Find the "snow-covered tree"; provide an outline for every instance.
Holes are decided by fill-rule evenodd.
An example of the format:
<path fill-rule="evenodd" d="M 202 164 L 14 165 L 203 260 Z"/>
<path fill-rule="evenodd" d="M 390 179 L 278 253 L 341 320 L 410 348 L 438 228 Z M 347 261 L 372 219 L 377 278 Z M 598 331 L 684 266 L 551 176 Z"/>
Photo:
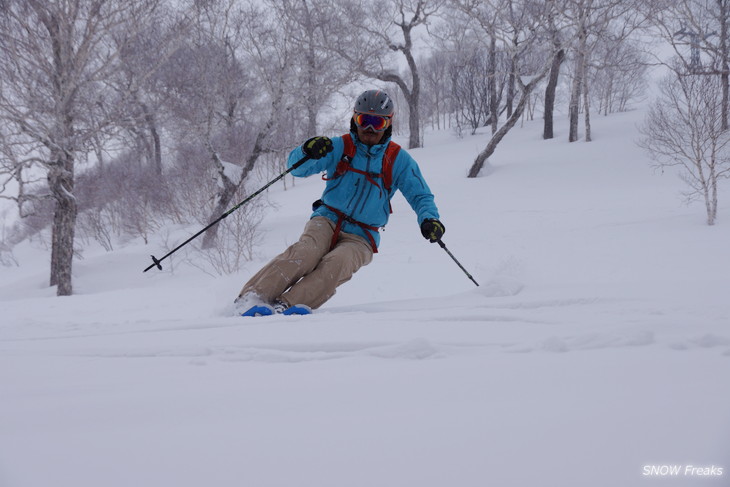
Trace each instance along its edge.
<path fill-rule="evenodd" d="M 338 28 L 333 28 L 328 34 L 327 45 L 332 51 L 349 62 L 352 69 L 368 77 L 397 85 L 406 100 L 409 112 L 409 148 L 421 147 L 421 119 L 420 115 L 421 91 L 421 78 L 416 54 L 418 46 L 418 32 L 429 24 L 443 5 L 445 0 L 377 0 L 373 2 L 364 3 L 358 0 L 330 0 L 330 7 L 340 20 Z M 408 68 L 401 70 L 399 64 L 402 59 Z M 400 53 L 402 57 L 393 57 L 392 53 Z"/>
<path fill-rule="evenodd" d="M 143 25 L 143 19 L 158 7 L 158 0 L 131 0 L 120 2 L 109 0 L 80 0 L 56 1 L 32 0 L 5 0 L 0 17 L 0 117 L 8 137 L 3 141 L 14 145 L 13 150 L 22 171 L 24 166 L 31 165 L 46 176 L 48 190 L 54 202 L 52 233 L 50 285 L 57 285 L 57 295 L 72 295 L 72 270 L 78 203 L 74 190 L 76 163 L 89 152 L 95 138 L 112 125 L 117 115 L 106 102 L 104 82 L 119 71 L 120 47 L 132 38 L 138 25 Z"/>
<path fill-rule="evenodd" d="M 485 148 L 478 155 L 469 171 L 468 177 L 476 177 L 505 135 L 512 129 L 524 112 L 531 94 L 548 74 L 553 66 L 555 57 L 560 55 L 563 44 L 546 44 L 542 42 L 550 28 L 550 19 L 557 12 L 558 4 L 555 0 L 535 1 L 526 0 L 521 6 L 529 10 L 529 15 L 524 17 L 518 24 L 503 23 L 496 20 L 495 14 L 504 15 L 503 10 L 498 8 L 491 0 L 486 2 L 471 2 L 459 3 L 466 13 L 485 19 L 480 23 L 488 38 L 495 40 L 500 39 L 505 48 L 513 52 L 511 58 L 516 61 L 509 64 L 514 72 L 514 78 L 519 88 L 519 98 L 512 113 L 497 130 L 493 130 L 492 137 Z M 502 25 L 509 25 L 504 32 Z M 562 42 L 568 43 L 569 39 Z"/>
<path fill-rule="evenodd" d="M 581 107 L 584 116 L 585 140 L 591 142 L 590 103 L 590 69 L 597 66 L 594 62 L 595 51 L 601 40 L 607 38 L 616 44 L 624 42 L 640 23 L 637 13 L 637 0 L 567 0 L 567 6 L 564 15 L 574 30 L 575 42 L 572 43 L 572 76 L 569 106 L 569 117 L 570 121 L 569 142 L 576 142 L 579 138 L 579 126 Z"/>
<path fill-rule="evenodd" d="M 728 128 L 728 112 L 730 112 L 730 0 L 653 0 L 642 8 L 659 35 L 670 44 L 686 72 L 712 74 L 720 76 L 722 83 L 723 127 Z"/>
<path fill-rule="evenodd" d="M 343 58 L 332 55 L 331 48 L 326 42 L 328 32 L 339 27 L 341 20 L 334 17 L 328 6 L 327 0 L 265 0 L 267 4 L 280 23 L 284 25 L 291 44 L 297 53 L 288 60 L 293 64 L 297 74 L 294 82 L 301 88 L 303 96 L 297 98 L 302 111 L 306 114 L 306 129 L 303 134 L 307 138 L 320 134 L 318 118 L 331 104 L 331 98 L 345 86 L 359 77 L 360 73 L 352 69 Z"/>
<path fill-rule="evenodd" d="M 646 149 L 658 168 L 678 166 L 681 170 L 681 176 L 690 188 L 686 195 L 688 199 L 701 198 L 706 206 L 707 225 L 714 225 L 717 217 L 718 201 L 718 183 L 720 179 L 730 177 L 730 131 L 723 128 L 723 108 L 722 103 L 723 89 L 721 77 L 685 73 L 681 63 L 675 63 L 675 69 L 660 83 L 660 96 L 652 103 L 646 119 L 640 130 L 642 135 L 640 145 Z"/>

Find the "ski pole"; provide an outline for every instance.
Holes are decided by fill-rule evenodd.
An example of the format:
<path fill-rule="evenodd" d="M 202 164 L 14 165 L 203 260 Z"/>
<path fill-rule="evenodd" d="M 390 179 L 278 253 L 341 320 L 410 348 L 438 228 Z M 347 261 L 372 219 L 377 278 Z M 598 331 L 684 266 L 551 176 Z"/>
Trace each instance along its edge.
<path fill-rule="evenodd" d="M 303 164 L 311 157 L 305 156 L 285 171 L 239 203 L 224 213 L 218 218 L 205 227 L 159 259 L 152 255 L 151 256 L 153 263 L 142 271 L 146 272 L 154 267 L 162 270 L 161 262 L 173 254 L 213 226 L 221 221 L 264 191 L 272 185 Z"/>
<path fill-rule="evenodd" d="M 437 242 L 441 248 L 445 250 L 446 252 L 451 258 L 460 268 L 473 283 L 478 287 L 479 285 L 472 276 L 455 257 L 448 249 L 442 240 L 438 239 Z"/>

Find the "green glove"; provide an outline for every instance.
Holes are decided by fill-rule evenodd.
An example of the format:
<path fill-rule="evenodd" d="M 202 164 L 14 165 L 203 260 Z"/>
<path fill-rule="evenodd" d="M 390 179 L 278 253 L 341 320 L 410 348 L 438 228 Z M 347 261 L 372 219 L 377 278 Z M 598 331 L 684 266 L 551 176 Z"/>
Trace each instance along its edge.
<path fill-rule="evenodd" d="M 437 219 L 425 219 L 421 225 L 421 231 L 422 235 L 432 243 L 439 241 L 445 232 L 445 226 Z"/>
<path fill-rule="evenodd" d="M 323 157 L 333 150 L 333 145 L 330 138 L 322 136 L 319 136 L 308 139 L 302 146 L 303 152 L 312 159 L 319 159 Z"/>

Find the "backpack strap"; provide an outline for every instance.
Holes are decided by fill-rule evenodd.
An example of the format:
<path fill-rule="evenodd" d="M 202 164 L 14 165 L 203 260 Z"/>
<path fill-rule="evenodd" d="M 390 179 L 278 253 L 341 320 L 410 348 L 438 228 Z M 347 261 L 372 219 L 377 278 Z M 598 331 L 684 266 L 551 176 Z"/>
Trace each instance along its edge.
<path fill-rule="evenodd" d="M 391 141 L 386 148 L 382 163 L 382 173 L 371 173 L 353 168 L 351 162 L 355 156 L 356 152 L 356 148 L 350 133 L 342 135 L 344 146 L 342 159 L 338 163 L 333 176 L 329 178 L 325 175 L 321 176 L 323 180 L 328 181 L 340 177 L 348 171 L 357 173 L 364 176 L 368 182 L 380 187 L 375 178 L 382 178 L 383 182 L 383 186 L 389 195 L 392 187 L 392 175 L 393 165 L 401 148 L 397 143 Z"/>
<path fill-rule="evenodd" d="M 337 165 L 334 174 L 329 179 L 326 175 L 322 175 L 322 179 L 326 181 L 335 179 L 350 171 L 364 176 L 368 182 L 378 187 L 382 195 L 382 189 L 374 178 L 381 178 L 388 197 L 392 188 L 393 177 L 392 176 L 393 166 L 401 148 L 397 143 L 390 141 L 385 151 L 382 162 L 382 170 L 380 174 L 362 171 L 352 167 L 351 163 L 356 153 L 356 147 L 349 133 L 342 136 L 344 147 L 342 158 Z M 345 214 L 339 210 L 326 204 L 321 199 L 312 204 L 314 209 L 323 205 L 336 214 L 338 219 L 332 241 L 330 251 L 335 247 L 343 222 L 353 223 L 364 229 L 374 253 L 377 253 L 377 247 L 371 232 L 378 232 L 379 228 L 360 222 Z M 390 213 L 394 212 L 389 202 Z"/>
<path fill-rule="evenodd" d="M 401 146 L 396 143 L 391 141 L 386 149 L 383 159 L 383 165 L 382 170 L 384 186 L 387 192 L 390 193 L 392 186 L 392 176 L 393 166 L 400 150 Z"/>
<path fill-rule="evenodd" d="M 335 171 L 332 177 L 328 178 L 326 175 L 322 175 L 322 179 L 326 181 L 332 180 L 342 176 L 349 170 L 351 170 L 351 162 L 356 154 L 356 147 L 350 134 L 346 134 L 341 137 L 344 143 L 344 148 L 341 160 L 337 164 Z"/>
<path fill-rule="evenodd" d="M 343 156 L 348 157 L 350 162 L 353 159 L 356 153 L 356 147 L 352 138 L 351 134 L 347 133 L 342 136 L 343 141 L 344 143 L 344 147 Z"/>
<path fill-rule="evenodd" d="M 347 172 L 353 172 L 364 176 L 367 181 L 377 187 L 382 197 L 382 190 L 380 185 L 375 179 L 383 177 L 382 173 L 375 173 L 363 171 L 352 167 L 352 161 L 355 156 L 356 148 L 354 143 L 350 134 L 346 134 L 342 136 L 342 138 L 345 145 L 342 158 L 337 164 L 334 175 L 329 178 L 325 175 L 321 176 L 323 180 L 328 181 L 342 176 Z"/>

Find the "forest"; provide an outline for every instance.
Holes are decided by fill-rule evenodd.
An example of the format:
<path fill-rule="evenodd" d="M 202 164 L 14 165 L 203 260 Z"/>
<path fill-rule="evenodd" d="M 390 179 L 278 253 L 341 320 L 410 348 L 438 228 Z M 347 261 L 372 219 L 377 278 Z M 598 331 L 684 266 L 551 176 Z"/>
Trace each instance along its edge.
<path fill-rule="evenodd" d="M 111 252 L 120 242 L 147 238 L 169 225 L 207 225 L 265 181 L 282 172 L 288 152 L 311 135 L 338 135 L 347 130 L 352 100 L 363 87 L 385 88 L 397 101 L 395 131 L 412 150 L 428 144 L 427 130 L 452 130 L 464 138 L 484 129 L 493 135 L 464 177 L 479 177 L 502 138 L 522 120 L 543 119 L 545 140 L 554 138 L 553 117 L 570 118 L 569 141 L 584 144 L 592 140 L 591 118 L 631 109 L 652 93 L 647 73 L 656 65 L 666 70 L 641 133 L 642 143 L 658 166 L 683 165 L 690 196 L 705 201 L 708 224 L 714 224 L 717 211 L 717 182 L 730 171 L 727 153 L 729 86 L 728 20 L 730 7 L 728 0 L 378 0 L 366 3 L 348 0 L 2 0 L 0 8 L 0 196 L 7 204 L 0 239 L 0 265 L 15 265 L 12 250 L 19 242 L 37 238 L 51 254 L 49 283 L 61 296 L 73 294 L 72 262 L 92 240 Z M 252 254 L 266 201 L 260 198 L 211 228 L 196 244 L 201 256 L 221 274 L 235 272 Z"/>

